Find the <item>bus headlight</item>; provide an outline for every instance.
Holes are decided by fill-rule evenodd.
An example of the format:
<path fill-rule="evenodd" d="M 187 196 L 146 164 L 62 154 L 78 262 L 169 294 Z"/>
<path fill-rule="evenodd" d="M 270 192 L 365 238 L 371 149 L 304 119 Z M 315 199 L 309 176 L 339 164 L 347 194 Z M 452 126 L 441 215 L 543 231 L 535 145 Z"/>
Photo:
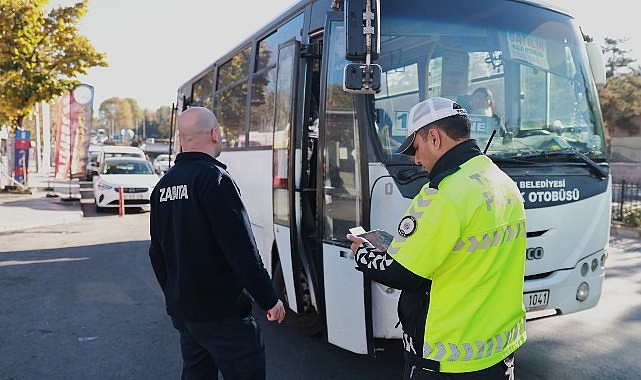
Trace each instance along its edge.
<path fill-rule="evenodd" d="M 583 302 L 584 301 L 588 298 L 589 292 L 589 286 L 586 282 L 582 282 L 579 286 L 576 293 L 576 298 L 579 302 Z"/>

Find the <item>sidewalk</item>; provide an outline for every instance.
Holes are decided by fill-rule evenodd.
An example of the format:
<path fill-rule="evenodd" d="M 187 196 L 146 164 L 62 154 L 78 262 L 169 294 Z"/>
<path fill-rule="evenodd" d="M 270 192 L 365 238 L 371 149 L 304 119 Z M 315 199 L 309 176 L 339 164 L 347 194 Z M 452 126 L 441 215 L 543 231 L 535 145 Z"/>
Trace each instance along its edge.
<path fill-rule="evenodd" d="M 81 207 L 81 202 L 78 189 L 67 186 L 66 190 L 56 187 L 56 194 L 50 186 L 54 186 L 53 180 L 48 176 L 35 173 L 28 176 L 29 191 L 10 191 L 0 189 L 0 233 L 8 232 L 30 228 L 78 222 L 82 220 L 83 214 Z"/>

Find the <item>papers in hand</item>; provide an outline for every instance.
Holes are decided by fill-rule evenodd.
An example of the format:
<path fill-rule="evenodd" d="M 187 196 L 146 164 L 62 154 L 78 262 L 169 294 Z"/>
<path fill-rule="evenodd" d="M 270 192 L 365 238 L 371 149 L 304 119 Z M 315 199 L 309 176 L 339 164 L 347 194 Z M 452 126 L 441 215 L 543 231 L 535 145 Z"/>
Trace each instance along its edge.
<path fill-rule="evenodd" d="M 393 235 L 381 229 L 366 231 L 361 227 L 350 228 L 349 230 L 351 234 L 361 237 L 365 239 L 373 245 L 377 250 L 382 252 L 386 252 L 393 239 Z"/>

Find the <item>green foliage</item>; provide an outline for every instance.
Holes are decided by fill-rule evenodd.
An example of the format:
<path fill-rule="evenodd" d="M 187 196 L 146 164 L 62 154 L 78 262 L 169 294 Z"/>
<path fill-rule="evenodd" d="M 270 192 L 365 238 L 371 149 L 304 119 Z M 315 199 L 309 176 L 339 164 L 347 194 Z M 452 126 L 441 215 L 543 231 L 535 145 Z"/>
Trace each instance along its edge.
<path fill-rule="evenodd" d="M 12 129 L 21 128 L 24 119 L 30 116 L 36 103 L 43 101 L 47 102 L 70 90 L 80 82 L 75 77 L 86 73 L 89 68 L 97 66 L 107 66 L 106 55 L 95 50 L 86 37 L 79 34 L 77 23 L 87 13 L 88 0 L 80 2 L 71 7 L 56 7 L 46 14 L 44 8 L 49 0 L 0 0 L 0 77 L 0 123 L 8 123 Z"/>
<path fill-rule="evenodd" d="M 606 37 L 604 40 L 605 45 L 602 49 L 606 59 L 606 77 L 608 78 L 612 77 L 620 71 L 628 68 L 633 63 L 637 60 L 625 56 L 631 51 L 627 50 L 624 50 L 619 46 L 629 40 L 626 38 L 614 39 Z"/>
<path fill-rule="evenodd" d="M 628 227 L 641 227 L 641 208 L 628 208 L 623 211 L 623 224 Z"/>

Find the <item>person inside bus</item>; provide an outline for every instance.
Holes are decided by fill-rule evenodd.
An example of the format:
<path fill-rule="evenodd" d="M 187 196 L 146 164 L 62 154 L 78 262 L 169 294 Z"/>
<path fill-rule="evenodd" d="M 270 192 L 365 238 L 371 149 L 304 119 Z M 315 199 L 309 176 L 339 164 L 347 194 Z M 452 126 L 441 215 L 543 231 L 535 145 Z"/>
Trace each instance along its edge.
<path fill-rule="evenodd" d="M 175 159 L 175 163 L 163 176 L 153 190 L 151 198 L 149 255 L 155 275 L 165 296 L 166 310 L 179 333 L 183 363 L 182 379 L 218 379 L 218 370 L 227 379 L 266 379 L 265 349 L 260 327 L 252 313 L 253 302 L 266 311 L 267 320 L 282 322 L 285 316 L 285 309 L 261 260 L 246 210 L 240 197 L 240 190 L 226 170 L 226 166 L 216 159 L 224 147 L 216 116 L 208 108 L 192 107 L 181 113 L 177 123 L 182 149 Z"/>
<path fill-rule="evenodd" d="M 470 98 L 470 114 L 472 115 L 487 116 L 492 122 L 493 128 L 497 130 L 497 135 L 504 137 L 508 134 L 503 120 L 494 110 L 495 103 L 493 93 L 489 88 L 483 87 L 478 87 L 472 94 Z"/>
<path fill-rule="evenodd" d="M 407 138 L 396 152 L 410 156 L 429 173 L 428 182 L 414 198 L 398 225 L 397 232 L 385 253 L 361 237 L 347 233 L 358 270 L 381 284 L 401 290 L 398 308 L 405 349 L 404 379 L 514 379 L 514 353 L 526 340 L 523 296 L 526 240 L 524 204 L 519 190 L 513 180 L 482 153 L 475 140 L 470 138 L 471 125 L 466 110 L 450 99 L 437 97 L 420 102 L 410 109 Z"/>

